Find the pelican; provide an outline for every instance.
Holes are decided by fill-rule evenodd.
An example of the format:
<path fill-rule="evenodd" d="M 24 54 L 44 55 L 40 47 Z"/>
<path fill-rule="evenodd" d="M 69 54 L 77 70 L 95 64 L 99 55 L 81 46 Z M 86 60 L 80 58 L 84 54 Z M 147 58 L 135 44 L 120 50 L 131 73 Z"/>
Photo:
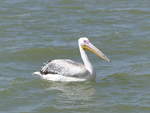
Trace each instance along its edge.
<path fill-rule="evenodd" d="M 87 37 L 82 37 L 78 39 L 78 43 L 81 56 L 82 60 L 83 60 L 83 64 L 81 63 L 76 62 L 69 59 L 57 59 L 49 61 L 43 66 L 39 72 L 34 72 L 33 74 L 39 75 L 44 79 L 54 81 L 64 81 L 68 82 L 72 81 L 82 81 L 91 80 L 95 80 L 96 76 L 96 74 L 91 63 L 88 58 L 87 53 L 86 55 L 85 50 L 88 50 L 104 60 L 110 62 L 109 58 L 105 55 L 104 54 L 102 51 L 97 48 L 91 43 Z"/>

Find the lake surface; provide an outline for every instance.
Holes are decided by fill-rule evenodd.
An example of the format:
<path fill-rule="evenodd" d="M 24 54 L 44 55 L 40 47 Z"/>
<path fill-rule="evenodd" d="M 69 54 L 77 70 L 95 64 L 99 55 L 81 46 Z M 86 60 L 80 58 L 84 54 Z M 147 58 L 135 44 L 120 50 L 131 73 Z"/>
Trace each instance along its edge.
<path fill-rule="evenodd" d="M 0 3 L 0 113 L 79 113 L 150 113 L 150 0 L 71 0 L 1 0 Z M 68 58 L 80 62 L 82 62 L 78 48 L 77 39 L 83 36 L 89 37 L 89 40 L 98 48 L 99 48 L 112 60 L 111 64 L 101 60 L 94 55 L 88 52 L 88 55 L 97 73 L 96 82 L 72 83 L 68 83 L 52 82 L 44 80 L 37 76 L 31 74 L 35 71 L 39 70 L 43 63 L 50 59 L 63 58 Z"/>

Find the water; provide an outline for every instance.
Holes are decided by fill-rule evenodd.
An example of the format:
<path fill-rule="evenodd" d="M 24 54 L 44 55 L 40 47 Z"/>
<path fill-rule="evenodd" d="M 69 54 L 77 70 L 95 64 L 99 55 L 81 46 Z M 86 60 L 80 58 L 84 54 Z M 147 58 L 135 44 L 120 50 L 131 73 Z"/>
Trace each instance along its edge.
<path fill-rule="evenodd" d="M 45 113 L 49 112 L 54 113 L 130 113 L 150 113 L 150 68 L 150 51 L 150 1 L 148 0 L 98 0 L 67 0 L 5 0 L 0 2 L 0 83 L 0 113 Z M 83 36 L 87 36 L 95 46 L 101 49 L 112 60 L 111 64 L 98 59 L 95 55 L 88 53 L 88 55 L 97 73 L 96 82 L 74 83 L 57 83 L 44 80 L 32 74 L 32 72 L 39 70 L 43 62 L 44 62 L 50 59 L 61 58 L 69 58 L 81 62 L 77 44 L 77 39 Z"/>

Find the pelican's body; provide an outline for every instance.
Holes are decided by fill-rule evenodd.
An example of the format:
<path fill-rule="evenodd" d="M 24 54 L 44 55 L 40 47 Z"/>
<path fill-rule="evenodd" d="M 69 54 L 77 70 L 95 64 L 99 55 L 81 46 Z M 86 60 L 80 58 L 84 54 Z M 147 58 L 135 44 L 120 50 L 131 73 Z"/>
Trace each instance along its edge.
<path fill-rule="evenodd" d="M 84 38 L 80 38 L 78 41 L 79 45 L 79 48 L 82 60 L 83 60 L 83 65 L 82 63 L 78 63 L 69 59 L 58 59 L 50 61 L 44 66 L 41 68 L 40 72 L 36 72 L 33 74 L 36 74 L 40 75 L 43 79 L 45 79 L 53 81 L 79 81 L 94 80 L 96 76 L 95 74 L 95 70 L 94 72 L 93 67 L 88 58 L 84 50 L 90 50 L 90 51 L 95 53 L 98 56 L 102 58 L 107 61 L 110 61 L 102 52 L 93 45 L 90 42 L 85 36 Z"/>

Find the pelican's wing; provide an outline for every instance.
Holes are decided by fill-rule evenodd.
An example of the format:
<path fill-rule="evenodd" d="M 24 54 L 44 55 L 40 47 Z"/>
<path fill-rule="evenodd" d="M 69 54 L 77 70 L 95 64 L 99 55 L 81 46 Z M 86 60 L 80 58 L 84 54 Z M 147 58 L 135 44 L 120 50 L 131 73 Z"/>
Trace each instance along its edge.
<path fill-rule="evenodd" d="M 84 66 L 84 65 L 73 61 L 68 59 L 56 59 L 58 60 L 53 60 L 49 62 L 44 66 L 42 68 L 40 72 L 42 73 L 40 74 L 57 74 L 65 76 L 75 77 L 80 78 L 86 78 L 84 77 L 88 76 L 89 72 L 88 71 Z"/>

